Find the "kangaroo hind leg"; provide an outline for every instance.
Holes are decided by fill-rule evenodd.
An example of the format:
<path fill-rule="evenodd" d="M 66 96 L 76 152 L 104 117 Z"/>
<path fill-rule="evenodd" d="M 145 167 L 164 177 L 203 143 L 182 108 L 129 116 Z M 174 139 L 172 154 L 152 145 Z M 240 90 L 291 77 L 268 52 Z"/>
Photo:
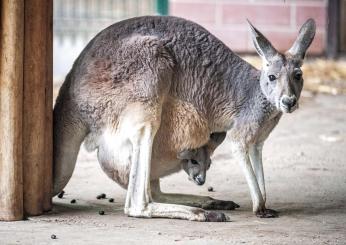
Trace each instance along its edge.
<path fill-rule="evenodd" d="M 125 205 L 125 214 L 135 217 L 156 217 L 165 218 L 184 219 L 198 221 L 227 221 L 228 217 L 222 213 L 216 212 L 208 212 L 200 208 L 168 203 L 160 203 L 154 202 L 151 195 L 150 176 L 151 164 L 152 146 L 155 135 L 160 125 L 160 109 L 151 107 L 141 106 L 137 108 L 131 108 L 128 114 L 123 116 L 123 120 L 120 125 L 126 125 L 126 127 L 131 128 L 131 134 L 128 135 L 132 144 L 131 167 Z"/>
<path fill-rule="evenodd" d="M 151 189 L 154 200 L 159 202 L 176 204 L 185 205 L 193 207 L 197 207 L 202 208 L 208 210 L 233 210 L 240 207 L 239 205 L 232 201 L 219 200 L 208 196 L 201 196 L 185 194 L 177 193 L 165 193 L 161 191 L 160 184 L 160 180 L 156 179 L 151 181 Z"/>

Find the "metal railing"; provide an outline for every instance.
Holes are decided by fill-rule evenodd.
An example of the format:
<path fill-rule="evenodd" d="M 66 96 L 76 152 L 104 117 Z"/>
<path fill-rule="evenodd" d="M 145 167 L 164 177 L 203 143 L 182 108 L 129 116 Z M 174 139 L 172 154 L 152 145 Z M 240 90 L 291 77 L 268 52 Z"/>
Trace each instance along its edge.
<path fill-rule="evenodd" d="M 73 62 L 90 39 L 103 29 L 116 22 L 128 18 L 144 15 L 168 14 L 168 0 L 54 0 L 54 13 L 53 17 L 54 23 L 54 81 L 61 82 L 68 71 L 71 67 Z"/>
<path fill-rule="evenodd" d="M 102 29 L 120 20 L 136 16 L 144 15 L 167 14 L 168 6 L 168 0 L 54 0 L 54 35 L 58 38 L 63 38 L 67 36 L 74 38 L 77 36 L 82 36 L 88 39 L 93 36 Z"/>

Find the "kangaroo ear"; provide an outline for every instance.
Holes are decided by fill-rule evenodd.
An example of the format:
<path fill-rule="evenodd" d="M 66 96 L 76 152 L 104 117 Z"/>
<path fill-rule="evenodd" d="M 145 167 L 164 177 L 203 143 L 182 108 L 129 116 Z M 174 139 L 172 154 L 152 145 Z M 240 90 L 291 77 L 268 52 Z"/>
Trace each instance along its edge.
<path fill-rule="evenodd" d="M 277 53 L 277 51 L 272 45 L 261 32 L 260 32 L 253 26 L 249 20 L 247 20 L 250 27 L 253 43 L 258 54 L 266 61 L 268 61 L 274 57 Z"/>
<path fill-rule="evenodd" d="M 212 133 L 210 136 L 211 142 L 214 146 L 215 144 L 215 148 L 223 142 L 226 136 L 226 132 L 218 132 L 216 133 Z"/>
<path fill-rule="evenodd" d="M 178 153 L 177 154 L 177 158 L 181 160 L 184 160 L 191 159 L 195 156 L 196 152 L 196 150 L 184 150 Z"/>
<path fill-rule="evenodd" d="M 314 20 L 310 18 L 303 24 L 295 41 L 293 45 L 288 51 L 290 54 L 300 59 L 304 59 L 304 58 L 306 51 L 312 42 L 314 38 L 316 30 L 316 25 Z"/>

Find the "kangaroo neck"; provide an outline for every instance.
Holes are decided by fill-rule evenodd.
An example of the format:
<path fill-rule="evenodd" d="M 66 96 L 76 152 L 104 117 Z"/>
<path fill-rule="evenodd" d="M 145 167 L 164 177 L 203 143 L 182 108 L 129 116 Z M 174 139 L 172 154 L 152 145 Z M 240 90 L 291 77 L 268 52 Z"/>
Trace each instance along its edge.
<path fill-rule="evenodd" d="M 241 118 L 243 122 L 253 122 L 255 121 L 261 123 L 281 113 L 270 102 L 267 98 L 261 87 L 260 82 L 261 71 L 256 69 L 250 64 L 239 57 L 234 58 L 236 59 L 231 59 L 223 75 L 222 87 L 223 91 L 218 91 L 217 94 L 223 94 L 223 96 L 210 96 L 213 100 L 210 109 L 209 121 L 211 126 L 211 131 L 226 131 L 231 128 L 235 120 Z"/>

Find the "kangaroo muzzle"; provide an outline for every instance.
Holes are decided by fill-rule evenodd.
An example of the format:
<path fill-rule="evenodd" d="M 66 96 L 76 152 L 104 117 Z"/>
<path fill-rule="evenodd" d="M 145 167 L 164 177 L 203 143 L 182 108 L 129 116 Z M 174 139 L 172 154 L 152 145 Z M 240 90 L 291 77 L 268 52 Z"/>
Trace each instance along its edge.
<path fill-rule="evenodd" d="M 297 99 L 295 95 L 291 96 L 283 95 L 280 100 L 280 109 L 284 112 L 289 113 L 293 112 L 296 108 L 297 103 Z"/>
<path fill-rule="evenodd" d="M 195 183 L 199 185 L 203 185 L 205 182 L 205 178 L 203 176 L 199 175 L 195 176 L 194 175 L 194 179 L 193 177 Z"/>

